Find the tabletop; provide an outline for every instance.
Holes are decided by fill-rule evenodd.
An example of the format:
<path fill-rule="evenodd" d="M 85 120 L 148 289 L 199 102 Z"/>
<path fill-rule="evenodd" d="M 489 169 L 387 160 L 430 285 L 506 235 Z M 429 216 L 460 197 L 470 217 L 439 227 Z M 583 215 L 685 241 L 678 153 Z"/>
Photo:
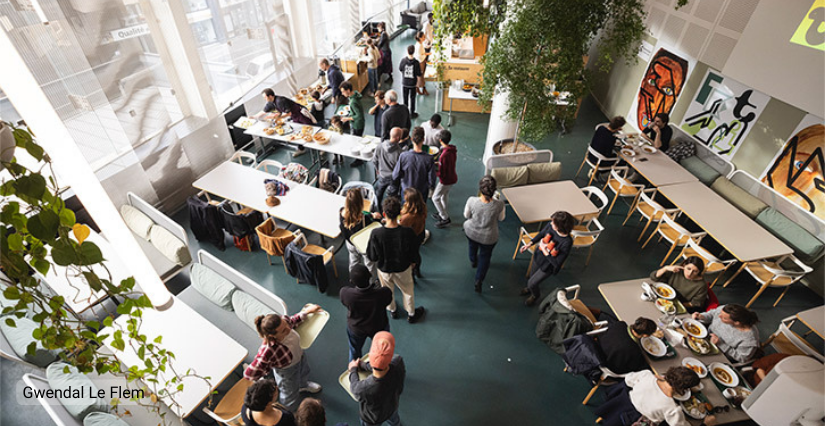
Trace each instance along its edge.
<path fill-rule="evenodd" d="M 473 96 L 471 92 L 466 92 L 461 89 L 457 89 L 451 85 L 448 92 L 448 97 L 452 99 L 476 100 L 479 98 Z"/>
<path fill-rule="evenodd" d="M 641 283 L 650 279 L 645 278 L 602 284 L 597 287 L 618 319 L 632 324 L 639 316 L 655 320 L 663 314 L 650 302 L 641 300 L 642 291 Z M 646 358 L 654 373 L 662 375 L 671 367 L 681 365 L 682 358 L 691 357 L 698 359 L 707 366 L 714 362 L 729 363 L 726 357 L 721 353 L 714 355 L 697 355 L 687 348 L 678 345 L 674 347 L 677 354 L 675 357 L 667 359 L 652 359 L 645 353 Z M 724 406 L 729 404 L 709 374 L 700 381 L 704 387 L 702 392 L 713 406 Z M 731 423 L 750 419 L 743 410 L 731 407 L 730 411 L 716 414 L 718 424 Z M 692 424 L 700 424 L 698 420 L 689 419 Z"/>
<path fill-rule="evenodd" d="M 763 228 L 711 189 L 697 181 L 659 187 L 659 192 L 665 196 L 692 220 L 700 226 L 729 252 L 739 260 L 743 262 L 759 260 L 790 254 L 794 251 L 776 237 Z"/>
<path fill-rule="evenodd" d="M 825 305 L 817 307 L 799 313 L 795 316 L 821 338 L 825 339 Z"/>
<path fill-rule="evenodd" d="M 621 150 L 619 155 L 632 167 L 649 182 L 656 187 L 688 182 L 697 182 L 698 178 L 688 171 L 662 151 L 657 149 L 653 154 L 645 152 L 641 149 L 636 149 L 633 156 L 626 155 Z M 629 145 L 625 149 L 632 149 Z"/>
<path fill-rule="evenodd" d="M 312 126 L 315 132 L 319 131 L 323 131 L 327 133 L 331 136 L 329 143 L 322 145 L 314 141 L 308 142 L 300 138 L 293 140 L 290 137 L 300 131 L 304 125 L 289 123 L 284 124 L 293 127 L 295 133 L 291 133 L 283 136 L 275 134 L 269 135 L 262 131 L 270 125 L 263 121 L 259 121 L 245 131 L 245 134 L 279 141 L 295 145 L 299 145 L 314 150 L 336 154 L 365 161 L 371 161 L 374 150 L 380 142 L 380 138 L 372 136 L 355 136 L 347 134 L 341 134 L 328 130 L 324 130 L 316 126 Z"/>
<path fill-rule="evenodd" d="M 211 393 L 246 357 L 248 350 L 180 300 L 175 298 L 171 307 L 163 311 L 148 309 L 143 311 L 140 333 L 146 335 L 148 340 L 152 341 L 159 336 L 163 337 L 161 344 L 162 348 L 175 353 L 175 359 L 170 363 L 180 375 L 191 369 L 192 373 L 202 377 L 210 377 L 208 383 L 201 378 L 189 377 L 183 379 L 184 389 L 175 396 L 176 406 L 171 406 L 168 400 L 161 398 L 175 414 L 184 418 L 193 412 Z M 125 367 L 136 366 L 143 366 L 143 362 L 128 344 L 123 352 L 111 347 L 111 336 L 114 331 L 113 327 L 107 327 L 102 333 L 111 335 L 103 342 Z M 125 330 L 129 316 L 121 315 L 114 322 Z M 163 382 L 172 377 L 161 373 L 158 379 Z M 171 392 L 178 384 L 170 384 Z"/>
<path fill-rule="evenodd" d="M 507 199 L 521 221 L 525 224 L 548 221 L 554 212 L 563 210 L 576 217 L 580 217 L 597 214 L 599 210 L 573 181 L 568 180 L 507 188 L 503 189 L 502 193 Z"/>
<path fill-rule="evenodd" d="M 309 230 L 320 233 L 333 239 L 340 235 L 338 213 L 344 204 L 344 197 L 319 189 L 277 177 L 271 174 L 232 162 L 224 162 L 193 183 L 194 187 L 270 215 Z M 278 197 L 281 203 L 274 207 L 267 206 L 265 201 L 267 197 L 264 185 L 264 179 L 276 179 L 288 185 L 291 189 L 286 195 Z"/>

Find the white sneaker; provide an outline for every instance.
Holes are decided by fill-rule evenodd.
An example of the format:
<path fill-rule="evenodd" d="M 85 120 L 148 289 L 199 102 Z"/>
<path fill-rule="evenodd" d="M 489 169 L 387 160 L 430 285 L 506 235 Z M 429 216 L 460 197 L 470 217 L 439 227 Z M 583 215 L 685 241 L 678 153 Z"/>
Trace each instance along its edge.
<path fill-rule="evenodd" d="M 426 244 L 430 237 L 430 231 L 425 229 L 425 236 L 422 242 L 422 245 Z"/>
<path fill-rule="evenodd" d="M 314 394 L 318 393 L 322 390 L 322 386 L 316 382 L 308 381 L 307 383 L 307 387 L 299 389 L 299 392 L 304 393 L 309 393 Z"/>
<path fill-rule="evenodd" d="M 302 150 L 298 150 L 292 154 L 292 158 L 296 158 L 306 153 L 308 151 L 305 149 L 300 149 Z"/>

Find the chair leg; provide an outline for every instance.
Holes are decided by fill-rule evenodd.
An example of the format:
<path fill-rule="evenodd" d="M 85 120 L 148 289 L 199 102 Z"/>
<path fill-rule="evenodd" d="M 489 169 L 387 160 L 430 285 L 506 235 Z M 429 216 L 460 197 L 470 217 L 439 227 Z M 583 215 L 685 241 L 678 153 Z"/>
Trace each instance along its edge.
<path fill-rule="evenodd" d="M 583 167 L 586 162 L 587 156 L 587 154 L 585 154 L 585 157 L 579 167 L 576 174 L 575 173 L 574 179 L 577 178 L 578 174 L 580 173 Z"/>
<path fill-rule="evenodd" d="M 617 199 L 619 198 L 619 194 L 617 192 L 612 202 L 611 203 L 607 212 L 607 215 L 609 215 L 613 208 Z"/>
<path fill-rule="evenodd" d="M 334 254 L 332 254 L 331 258 L 333 266 L 334 274 L 337 279 L 338 277 L 337 267 L 335 261 Z"/>
<path fill-rule="evenodd" d="M 283 265 L 286 273 L 288 274 L 288 271 L 287 266 L 285 262 L 285 258 L 282 257 Z"/>
<path fill-rule="evenodd" d="M 533 260 L 533 256 L 531 255 L 530 263 L 529 263 L 527 271 L 525 276 L 528 278 L 529 278 L 532 268 Z"/>
<path fill-rule="evenodd" d="M 655 229 L 653 233 L 651 233 L 651 234 L 645 242 L 642 247 L 642 249 L 644 249 L 650 241 L 656 234 Z"/>
<path fill-rule="evenodd" d="M 742 271 L 745 267 L 747 263 L 743 261 L 742 265 L 733 276 L 729 279 L 727 280 L 723 286 L 723 288 L 726 288 Z"/>
<path fill-rule="evenodd" d="M 637 240 L 637 242 L 640 242 L 642 239 L 645 233 L 649 227 L 652 222 L 652 217 L 651 217 L 646 224 L 639 236 Z"/>
<path fill-rule="evenodd" d="M 266 254 L 268 262 L 271 267 L 272 264 L 271 259 L 269 254 L 268 253 Z"/>
<path fill-rule="evenodd" d="M 515 259 L 521 246 L 521 233 L 520 233 L 518 238 L 516 247 L 513 255 L 512 260 L 516 260 Z"/>
<path fill-rule="evenodd" d="M 676 247 L 678 243 L 674 242 L 670 249 L 667 253 L 665 257 L 660 264 L 660 268 L 661 267 L 666 263 L 666 261 L 670 256 Z"/>
<path fill-rule="evenodd" d="M 778 304 L 782 299 L 789 289 L 791 287 L 788 284 L 779 297 L 775 302 L 772 307 L 776 307 Z"/>
<path fill-rule="evenodd" d="M 591 245 L 589 249 L 589 252 L 586 261 L 585 266 L 588 266 L 590 258 L 591 258 L 592 253 L 593 249 L 593 245 Z"/>
<path fill-rule="evenodd" d="M 597 174 L 597 169 L 593 168 L 590 173 L 590 177 L 588 182 L 588 186 L 589 186 L 593 183 L 592 182 Z"/>
<path fill-rule="evenodd" d="M 596 424 L 597 422 L 597 424 L 602 422 L 603 418 L 602 417 L 598 417 L 595 421 Z"/>
<path fill-rule="evenodd" d="M 626 218 L 622 224 L 622 226 L 624 226 L 635 211 L 636 203 L 634 203 L 629 210 L 627 215 Z"/>
<path fill-rule="evenodd" d="M 761 286 L 757 292 L 748 303 L 747 303 L 745 307 L 748 308 L 752 305 L 755 301 L 764 291 L 770 284 L 773 280 L 770 280 Z"/>
<path fill-rule="evenodd" d="M 603 380 L 604 379 L 600 378 L 593 388 L 590 391 L 585 398 L 582 403 L 583 405 L 587 405 L 588 402 L 592 397 L 603 381 Z"/>

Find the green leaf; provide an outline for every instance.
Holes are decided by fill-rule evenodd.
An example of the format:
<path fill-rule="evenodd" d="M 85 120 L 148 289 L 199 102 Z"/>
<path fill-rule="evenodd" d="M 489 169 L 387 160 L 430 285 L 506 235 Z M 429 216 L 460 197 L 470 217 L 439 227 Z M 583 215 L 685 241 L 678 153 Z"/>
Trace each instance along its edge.
<path fill-rule="evenodd" d="M 5 321 L 5 323 L 11 327 L 16 327 L 16 322 L 11 318 L 6 318 Z"/>
<path fill-rule="evenodd" d="M 16 251 L 21 251 L 24 249 L 23 242 L 23 236 L 17 232 L 7 236 L 8 246 L 9 250 Z"/>
<path fill-rule="evenodd" d="M 16 192 L 16 181 L 14 180 L 9 180 L 0 185 L 0 195 L 5 196 L 10 196 L 15 194 Z"/>
<path fill-rule="evenodd" d="M 102 286 L 100 278 L 98 277 L 96 273 L 88 271 L 81 272 L 82 273 L 87 282 L 91 289 L 97 292 L 102 290 Z"/>
<path fill-rule="evenodd" d="M 62 226 L 71 227 L 76 223 L 76 219 L 75 215 L 73 211 L 67 208 L 60 209 L 59 219 Z"/>
<path fill-rule="evenodd" d="M 45 276 L 48 272 L 51 266 L 51 263 L 45 260 L 41 259 L 33 259 L 31 262 L 32 266 L 41 274 Z"/>
<path fill-rule="evenodd" d="M 21 177 L 15 180 L 15 187 L 17 195 L 18 195 L 26 201 L 39 201 L 45 192 L 46 188 L 46 180 L 41 174 L 32 174 L 30 175 Z M 29 200 L 25 200 L 26 196 Z"/>
<path fill-rule="evenodd" d="M 80 253 L 80 258 L 79 265 L 91 265 L 99 263 L 103 261 L 103 256 L 98 246 L 90 241 L 86 240 L 81 244 L 79 248 Z"/>
<path fill-rule="evenodd" d="M 35 141 L 29 140 L 25 147 L 26 151 L 35 159 L 40 162 L 43 158 L 44 152 L 43 148 L 39 146 Z"/>
<path fill-rule="evenodd" d="M 120 351 L 126 350 L 125 349 L 125 343 L 121 338 L 120 340 L 116 339 L 111 342 L 111 345 L 116 349 Z"/>
<path fill-rule="evenodd" d="M 71 241 L 67 238 L 59 238 L 54 244 L 51 251 L 51 255 L 53 260 L 57 265 L 66 266 L 78 264 L 79 258 L 76 250 Z"/>
<path fill-rule="evenodd" d="M 54 240 L 57 236 L 58 228 L 60 224 L 60 220 L 57 214 L 50 210 L 43 210 L 29 219 L 27 226 L 31 235 L 41 240 L 48 241 Z"/>
<path fill-rule="evenodd" d="M 20 292 L 18 288 L 10 286 L 5 288 L 3 292 L 3 296 L 7 299 L 13 300 L 17 300 L 20 299 Z"/>
<path fill-rule="evenodd" d="M 158 336 L 154 339 L 154 343 L 161 344 L 162 342 L 162 336 Z"/>
<path fill-rule="evenodd" d="M 106 327 L 111 327 L 113 323 L 113 318 L 110 316 L 105 318 L 104 317 L 103 324 Z"/>
<path fill-rule="evenodd" d="M 32 136 L 29 132 L 24 129 L 17 128 L 13 130 L 13 134 L 15 138 L 16 146 L 24 148 L 33 140 Z"/>

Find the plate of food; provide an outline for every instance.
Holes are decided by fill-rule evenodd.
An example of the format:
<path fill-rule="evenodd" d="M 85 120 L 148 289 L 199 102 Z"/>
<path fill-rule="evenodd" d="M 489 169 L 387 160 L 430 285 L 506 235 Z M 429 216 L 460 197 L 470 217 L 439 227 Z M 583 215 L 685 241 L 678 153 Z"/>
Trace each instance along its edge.
<path fill-rule="evenodd" d="M 620 150 L 621 154 L 626 156 L 631 157 L 635 156 L 636 154 L 634 150 L 627 148 L 625 148 Z"/>
<path fill-rule="evenodd" d="M 696 338 L 692 336 L 688 336 L 686 340 L 688 347 L 695 353 L 701 355 L 705 355 L 709 354 L 713 351 L 713 347 L 709 341 L 705 339 Z"/>
<path fill-rule="evenodd" d="M 301 129 L 301 134 L 305 136 L 312 136 L 317 130 L 315 127 L 307 125 L 303 125 Z"/>
<path fill-rule="evenodd" d="M 703 339 L 707 337 L 708 331 L 704 324 L 696 320 L 692 319 L 684 319 L 682 322 L 682 328 L 688 335 L 699 339 Z"/>
<path fill-rule="evenodd" d="M 700 379 L 706 377 L 708 373 L 707 367 L 702 362 L 695 358 L 691 357 L 686 357 L 682 360 L 681 364 L 686 367 L 696 372 Z"/>
<path fill-rule="evenodd" d="M 689 400 L 690 399 L 692 395 L 691 390 L 687 389 L 689 390 L 685 390 L 684 394 L 679 395 L 675 393 L 673 395 L 673 399 L 680 402 Z"/>
<path fill-rule="evenodd" d="M 660 298 L 657 298 L 655 302 L 657 309 L 664 313 L 671 313 L 676 314 L 677 309 L 673 301 Z"/>
<path fill-rule="evenodd" d="M 668 300 L 673 300 L 676 296 L 676 292 L 674 288 L 667 284 L 661 283 L 654 283 L 653 287 L 659 297 L 660 298 Z"/>
<path fill-rule="evenodd" d="M 473 88 L 473 85 L 469 84 L 465 84 L 462 86 L 462 90 L 466 92 L 471 92 Z"/>
<path fill-rule="evenodd" d="M 314 140 L 318 143 L 322 145 L 329 143 L 331 136 L 329 132 L 323 131 L 318 131 L 313 137 Z"/>
<path fill-rule="evenodd" d="M 340 116 L 346 116 L 350 114 L 350 108 L 348 105 L 340 108 L 340 110 L 336 113 Z"/>
<path fill-rule="evenodd" d="M 709 365 L 709 372 L 716 381 L 721 384 L 728 387 L 736 387 L 739 383 L 739 378 L 735 371 L 728 365 L 716 362 Z"/>
<path fill-rule="evenodd" d="M 299 90 L 299 95 L 305 96 L 309 95 L 309 89 L 307 88 L 303 88 Z"/>
<path fill-rule="evenodd" d="M 648 145 L 644 145 L 641 147 L 642 151 L 643 151 L 648 154 L 652 154 L 657 152 L 657 149 L 652 146 Z"/>
<path fill-rule="evenodd" d="M 651 336 L 646 336 L 641 339 L 641 345 L 644 350 L 649 354 L 655 357 L 661 357 L 666 355 L 667 351 L 667 346 L 663 343 L 661 339 Z"/>
<path fill-rule="evenodd" d="M 681 402 L 680 405 L 687 415 L 695 419 L 699 420 L 703 419 L 707 416 L 708 412 L 708 408 L 707 404 L 703 401 L 696 395 L 691 395 L 691 397 L 685 401 Z"/>
<path fill-rule="evenodd" d="M 239 128 L 243 129 L 247 129 L 254 125 L 257 121 L 257 120 L 247 117 L 242 117 L 234 123 L 233 126 Z"/>

